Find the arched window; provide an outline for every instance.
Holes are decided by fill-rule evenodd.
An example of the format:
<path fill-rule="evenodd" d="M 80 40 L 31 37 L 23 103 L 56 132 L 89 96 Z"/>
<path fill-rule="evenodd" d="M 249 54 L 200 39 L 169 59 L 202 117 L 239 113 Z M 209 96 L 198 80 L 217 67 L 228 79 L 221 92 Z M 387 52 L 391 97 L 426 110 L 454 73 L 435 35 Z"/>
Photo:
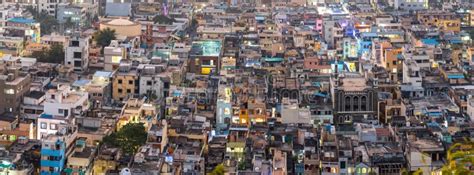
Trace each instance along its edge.
<path fill-rule="evenodd" d="M 350 111 L 351 109 L 351 98 L 348 96 L 347 95 L 344 102 L 345 104 L 345 111 Z"/>
<path fill-rule="evenodd" d="M 361 108 L 361 111 L 367 111 L 367 97 L 363 96 L 362 95 L 360 104 Z"/>
<path fill-rule="evenodd" d="M 359 111 L 360 109 L 360 104 L 359 99 L 357 96 L 353 98 L 353 110 L 355 111 Z"/>

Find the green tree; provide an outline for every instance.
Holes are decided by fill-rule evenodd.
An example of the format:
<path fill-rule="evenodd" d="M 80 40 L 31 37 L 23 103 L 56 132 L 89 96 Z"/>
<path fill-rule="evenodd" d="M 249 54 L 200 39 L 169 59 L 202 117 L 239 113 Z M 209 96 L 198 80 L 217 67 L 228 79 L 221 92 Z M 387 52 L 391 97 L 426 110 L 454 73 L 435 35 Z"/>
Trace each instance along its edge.
<path fill-rule="evenodd" d="M 164 15 L 158 15 L 154 17 L 153 20 L 155 23 L 162 24 L 167 24 L 169 25 L 177 21 L 173 18 L 170 18 Z"/>
<path fill-rule="evenodd" d="M 442 174 L 448 174 L 459 175 L 470 174 L 469 166 L 470 166 L 474 165 L 474 141 L 469 140 L 465 140 L 467 141 L 460 143 L 456 143 L 449 148 L 447 152 L 447 159 L 446 163 L 442 168 Z"/>
<path fill-rule="evenodd" d="M 42 51 L 33 52 L 30 56 L 37 59 L 39 62 L 54 63 L 62 63 L 65 57 L 65 55 L 63 47 L 61 44 L 53 44 L 49 49 L 43 48 Z"/>
<path fill-rule="evenodd" d="M 106 145 L 119 147 L 123 151 L 128 154 L 133 154 L 137 152 L 140 147 L 141 146 L 145 144 L 147 137 L 147 133 L 143 124 L 144 123 L 129 123 L 124 126 L 117 132 L 103 138 L 102 142 Z"/>
<path fill-rule="evenodd" d="M 212 175 L 224 175 L 225 171 L 225 168 L 223 164 L 220 164 L 218 165 L 213 169 L 211 173 L 208 174 Z"/>
<path fill-rule="evenodd" d="M 111 41 L 116 39 L 116 34 L 115 30 L 109 28 L 105 28 L 105 29 L 98 31 L 94 34 L 94 38 L 97 44 L 97 45 L 101 46 L 102 50 L 105 47 L 110 45 Z"/>

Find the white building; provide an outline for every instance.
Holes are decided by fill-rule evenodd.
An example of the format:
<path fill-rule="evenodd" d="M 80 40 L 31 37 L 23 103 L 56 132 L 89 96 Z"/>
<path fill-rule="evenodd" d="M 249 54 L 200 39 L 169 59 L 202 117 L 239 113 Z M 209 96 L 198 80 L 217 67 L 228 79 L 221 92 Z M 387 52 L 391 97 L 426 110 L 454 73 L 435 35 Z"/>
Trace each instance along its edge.
<path fill-rule="evenodd" d="M 45 93 L 40 91 L 31 91 L 23 97 L 23 102 L 20 108 L 21 115 L 28 119 L 37 119 L 43 112 L 44 111 L 44 107 Z"/>
<path fill-rule="evenodd" d="M 90 36 L 88 37 L 72 37 L 69 42 L 69 45 L 66 47 L 65 52 L 65 65 L 71 67 L 73 67 L 73 70 L 77 72 L 83 72 L 87 70 L 89 59 L 88 60 L 89 54 L 89 46 Z"/>
<path fill-rule="evenodd" d="M 140 95 L 144 95 L 148 97 L 152 97 L 158 99 L 162 99 L 164 96 L 164 84 L 162 80 L 161 79 L 162 77 L 158 74 L 164 71 L 165 67 L 160 65 L 140 65 L 138 69 L 141 70 L 141 74 L 139 80 L 139 93 Z"/>
<path fill-rule="evenodd" d="M 395 9 L 406 10 L 421 10 L 428 9 L 429 5 L 428 7 L 429 0 L 392 0 L 389 2 Z"/>
<path fill-rule="evenodd" d="M 63 85 L 55 89 L 49 89 L 46 94 L 44 105 L 44 113 L 49 115 L 66 117 L 73 116 L 81 116 L 85 114 L 89 107 L 88 94 L 87 92 L 79 91 L 72 91 L 69 85 Z"/>
<path fill-rule="evenodd" d="M 424 89 L 422 86 L 422 78 L 419 64 L 415 61 L 410 59 L 409 60 L 405 60 L 403 63 L 403 76 L 401 90 L 408 93 L 410 97 L 423 97 L 424 95 Z"/>
<path fill-rule="evenodd" d="M 104 70 L 107 71 L 113 71 L 118 68 L 119 64 L 120 64 L 121 60 L 126 58 L 126 52 L 125 48 L 120 46 L 118 41 L 117 40 L 113 40 L 110 45 L 104 48 Z"/>
<path fill-rule="evenodd" d="M 63 0 L 37 0 L 38 10 L 39 12 L 44 11 L 45 11 L 51 16 L 56 16 L 56 11 L 58 4 L 59 4 L 63 2 Z"/>

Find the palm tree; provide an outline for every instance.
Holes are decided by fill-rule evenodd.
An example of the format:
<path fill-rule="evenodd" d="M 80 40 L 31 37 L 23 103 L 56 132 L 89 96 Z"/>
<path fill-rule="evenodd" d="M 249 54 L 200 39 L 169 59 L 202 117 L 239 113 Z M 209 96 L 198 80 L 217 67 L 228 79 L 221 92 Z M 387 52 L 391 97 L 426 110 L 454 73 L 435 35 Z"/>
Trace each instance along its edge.
<path fill-rule="evenodd" d="M 457 175 L 466 174 L 470 174 L 469 166 L 473 166 L 474 164 L 474 141 L 469 140 L 465 140 L 465 142 L 455 144 L 450 147 L 447 152 L 447 163 L 441 168 L 442 174 L 453 174 Z"/>

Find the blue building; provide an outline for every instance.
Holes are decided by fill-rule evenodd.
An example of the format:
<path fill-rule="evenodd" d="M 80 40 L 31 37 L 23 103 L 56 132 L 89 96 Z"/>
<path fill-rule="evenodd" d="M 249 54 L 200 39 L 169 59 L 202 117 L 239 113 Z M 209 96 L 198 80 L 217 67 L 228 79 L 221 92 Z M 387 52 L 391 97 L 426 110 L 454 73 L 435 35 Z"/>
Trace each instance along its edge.
<path fill-rule="evenodd" d="M 66 144 L 64 136 L 50 135 L 49 136 L 44 139 L 43 139 L 41 151 L 41 159 L 40 163 L 41 169 L 40 174 L 43 175 L 60 175 L 64 168 L 66 157 Z"/>

